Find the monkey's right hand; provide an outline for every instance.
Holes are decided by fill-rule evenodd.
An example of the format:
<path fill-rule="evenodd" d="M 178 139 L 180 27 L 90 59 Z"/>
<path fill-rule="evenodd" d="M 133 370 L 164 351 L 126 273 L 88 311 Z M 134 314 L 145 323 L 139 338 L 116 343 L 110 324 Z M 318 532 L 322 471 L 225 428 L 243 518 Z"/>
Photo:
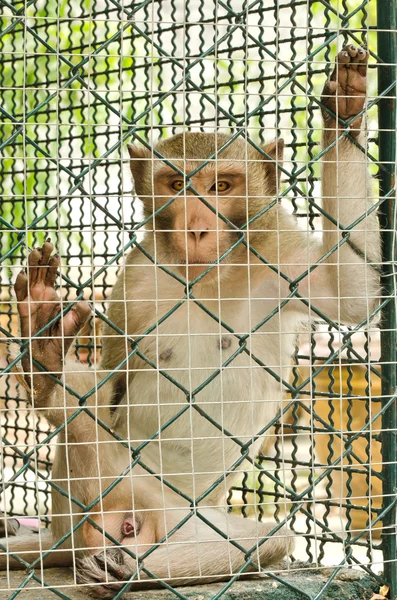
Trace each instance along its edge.
<path fill-rule="evenodd" d="M 22 357 L 22 366 L 26 374 L 32 371 L 31 357 L 37 361 L 53 374 L 59 377 L 62 370 L 63 361 L 76 335 L 88 318 L 91 311 L 89 305 L 84 301 L 77 302 L 66 314 L 62 314 L 62 307 L 59 295 L 54 288 L 58 268 L 60 264 L 59 254 L 51 255 L 55 247 L 48 239 L 41 248 L 35 249 L 29 254 L 27 270 L 21 271 L 18 276 L 14 288 L 17 300 L 20 323 L 21 337 L 25 339 L 33 338 L 26 354 Z M 51 392 L 56 383 L 50 378 L 41 374 L 40 368 L 33 365 L 33 371 L 37 372 L 33 377 L 33 382 L 25 375 L 26 380 L 36 393 Z M 55 321 L 37 338 L 32 337 L 55 318 Z"/>

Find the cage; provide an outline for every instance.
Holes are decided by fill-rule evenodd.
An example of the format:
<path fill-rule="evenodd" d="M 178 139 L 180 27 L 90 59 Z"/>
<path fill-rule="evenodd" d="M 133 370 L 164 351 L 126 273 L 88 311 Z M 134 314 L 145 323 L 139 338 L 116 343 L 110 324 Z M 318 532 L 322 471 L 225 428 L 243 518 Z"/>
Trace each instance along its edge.
<path fill-rule="evenodd" d="M 0 578 L 1 597 L 10 599 L 26 593 L 72 598 L 96 591 L 96 583 L 78 580 L 74 539 L 89 523 L 97 529 L 106 559 L 108 544 L 118 542 L 104 522 L 104 500 L 133 478 L 138 466 L 161 483 L 161 488 L 185 500 L 188 512 L 148 547 L 113 596 L 124 597 L 137 579 L 155 580 L 172 597 L 225 597 L 231 588 L 256 598 L 278 593 L 296 598 L 326 599 L 345 567 L 364 574 L 366 591 L 351 591 L 351 597 L 397 597 L 396 536 L 396 382 L 395 261 L 396 7 L 392 0 L 317 0 L 267 1 L 207 0 L 120 2 L 116 0 L 29 0 L 25 2 L 0 0 L 2 10 L 0 38 L 1 82 L 0 337 L 1 511 L 40 538 L 52 522 L 51 490 L 63 494 L 71 512 L 80 511 L 82 516 L 36 555 L 12 550 L 13 536 L 6 533 L 0 547 L 7 564 Z M 222 317 L 219 292 L 212 303 L 196 295 L 203 273 L 186 279 L 175 265 L 145 251 L 144 236 L 154 230 L 164 208 L 145 209 L 129 174 L 129 141 L 146 150 L 146 162 L 165 164 L 158 143 L 188 132 L 217 134 L 213 156 L 197 156 L 197 173 L 206 165 L 222 165 L 222 151 L 245 139 L 247 151 L 237 158 L 247 170 L 253 150 L 277 167 L 277 194 L 248 221 L 247 213 L 237 230 L 238 240 L 206 266 L 205 274 L 222 269 L 232 250 L 243 245 L 248 256 L 292 286 L 272 312 L 252 308 L 268 298 L 246 294 L 246 325 L 239 330 Z M 369 54 L 365 144 L 360 144 L 348 127 L 337 133 L 360 151 L 374 186 L 374 207 L 379 209 L 383 258 L 376 265 L 383 286 L 379 304 L 354 324 L 344 325 L 319 308 L 315 298 L 298 296 L 300 283 L 325 261 L 305 259 L 307 266 L 288 279 L 279 263 L 272 264 L 248 239 L 258 218 L 281 205 L 303 230 L 319 238 L 325 219 L 342 233 L 329 255 L 337 257 L 357 230 L 365 237 L 363 224 L 373 208 L 347 223 L 327 213 L 321 200 L 320 165 L 330 147 L 322 147 L 322 87 L 334 68 L 336 53 L 349 43 L 367 48 Z M 41 247 L 47 238 L 53 242 L 62 259 L 58 277 L 63 319 L 78 301 L 88 301 L 93 310 L 89 321 L 79 333 L 71 351 L 75 360 L 105 376 L 83 392 L 69 387 L 62 392 L 76 394 L 77 406 L 58 427 L 50 426 L 17 372 L 31 348 L 32 339 L 20 337 L 13 285 L 33 248 Z M 238 552 L 242 565 L 229 567 L 221 582 L 203 592 L 174 585 L 172 577 L 160 577 L 146 565 L 194 516 L 225 544 L 216 554 Z M 74 497 L 70 490 L 71 473 L 61 477 L 51 472 L 56 447 L 83 417 L 94 423 L 99 447 L 105 434 L 131 454 L 127 469 L 116 469 L 92 500 Z M 140 331 L 128 331 L 122 317 L 117 324 L 109 318 L 110 294 L 132 250 L 170 282 L 177 280 L 183 293 L 163 312 L 156 308 Z M 156 398 L 141 402 L 140 418 L 156 404 L 157 428 L 142 428 L 136 436 L 106 425 L 90 404 L 107 384 L 117 386 L 121 374 L 142 371 L 157 385 Z M 277 414 L 266 422 L 256 422 L 250 383 L 246 401 L 251 415 L 250 434 L 229 430 L 223 411 L 231 399 L 222 390 L 224 374 L 235 367 L 242 356 L 248 356 L 250 378 L 262 371 L 278 385 Z M 281 319 L 288 303 L 297 300 L 307 308 L 307 324 L 300 332 L 288 331 L 294 349 L 290 374 L 280 363 L 266 364 L 249 345 L 271 318 Z M 146 459 L 150 447 L 166 454 L 167 443 L 183 454 L 197 442 L 203 454 L 212 436 L 220 440 L 222 461 L 208 456 L 213 482 L 188 493 L 165 460 L 157 473 Z M 188 329 L 178 336 L 182 344 L 164 352 L 161 339 L 171 335 L 162 325 L 183 307 L 207 315 L 218 362 L 194 364 L 194 349 L 204 334 Z M 252 524 L 274 523 L 266 537 L 257 532 L 244 544 L 206 517 L 213 490 L 222 490 L 224 512 Z M 268 538 L 279 539 L 284 525 L 295 534 L 295 549 L 289 559 L 273 568 L 262 568 L 257 556 Z M 194 197 L 211 212 L 208 202 L 192 185 L 192 177 L 171 154 L 165 162 L 184 183 L 169 202 Z M 55 555 L 68 542 L 73 552 L 71 577 L 43 569 L 45 559 Z M 220 386 L 220 400 L 214 412 L 200 402 L 200 394 L 215 383 Z M 99 366 L 105 337 L 116 338 L 112 367 Z M 175 409 L 162 412 L 161 391 L 167 385 L 175 389 Z M 217 205 L 212 205 L 218 238 L 221 225 L 232 225 Z M 284 138 L 284 161 L 278 145 L 273 156 L 265 143 Z M 239 457 L 227 463 L 224 445 L 233 444 Z M 199 567 L 200 577 L 185 576 L 184 584 L 209 581 Z M 175 368 L 166 352 L 184 354 Z M 243 579 L 251 568 L 267 578 Z M 357 282 L 359 267 L 352 265 L 350 285 Z M 142 350 L 148 340 L 154 344 L 153 356 Z M 182 544 L 177 560 L 183 565 L 187 558 Z M 105 564 L 105 584 L 115 575 Z M 125 304 L 135 301 L 125 293 L 118 296 Z M 365 245 L 359 260 L 370 262 Z M 96 505 L 101 522 L 96 522 L 91 512 Z M 307 578 L 317 568 L 313 589 Z M 139 354 L 140 366 L 127 366 Z M 345 576 L 343 586 L 359 584 Z M 162 289 L 151 300 L 160 304 Z M 363 299 L 369 283 L 363 279 Z"/>

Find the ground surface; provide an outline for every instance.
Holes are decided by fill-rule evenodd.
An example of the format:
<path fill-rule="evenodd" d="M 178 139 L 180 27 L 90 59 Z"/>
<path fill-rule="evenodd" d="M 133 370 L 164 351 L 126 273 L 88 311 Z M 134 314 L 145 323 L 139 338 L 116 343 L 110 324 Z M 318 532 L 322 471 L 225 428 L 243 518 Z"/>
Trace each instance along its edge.
<path fill-rule="evenodd" d="M 324 587 L 333 573 L 332 569 L 313 570 L 307 569 L 302 569 L 298 571 L 283 574 L 282 578 L 290 584 L 304 591 L 306 595 L 301 594 L 272 579 L 265 579 L 236 582 L 221 596 L 222 600 L 301 600 L 309 598 L 314 599 Z M 20 591 L 17 595 L 18 600 L 54 600 L 60 597 L 72 600 L 87 600 L 92 597 L 88 595 L 87 588 L 78 590 L 73 584 L 72 570 L 66 569 L 46 569 L 43 574 L 45 583 L 49 586 L 55 587 L 60 594 L 55 594 L 49 589 L 45 589 L 33 581 L 29 582 L 25 589 Z M 326 588 L 321 596 L 321 600 L 370 600 L 379 590 L 380 585 L 358 570 L 342 569 Z M 224 586 L 223 584 L 206 585 L 178 588 L 179 593 L 188 600 L 209 600 L 214 598 Z M 14 597 L 14 592 L 25 578 L 23 572 L 11 572 L 8 579 L 6 573 L 0 573 L 0 596 L 0 600 L 7 600 Z M 173 600 L 178 597 L 168 590 L 148 590 L 127 593 L 123 596 L 124 600 Z"/>

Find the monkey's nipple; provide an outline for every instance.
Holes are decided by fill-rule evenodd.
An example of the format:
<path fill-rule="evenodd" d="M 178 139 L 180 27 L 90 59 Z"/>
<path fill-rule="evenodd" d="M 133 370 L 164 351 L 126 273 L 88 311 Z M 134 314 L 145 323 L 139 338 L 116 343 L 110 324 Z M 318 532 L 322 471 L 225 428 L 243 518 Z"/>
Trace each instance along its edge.
<path fill-rule="evenodd" d="M 231 344 L 231 342 L 230 338 L 226 336 L 222 336 L 221 340 L 218 340 L 218 348 L 225 350 L 229 348 Z"/>

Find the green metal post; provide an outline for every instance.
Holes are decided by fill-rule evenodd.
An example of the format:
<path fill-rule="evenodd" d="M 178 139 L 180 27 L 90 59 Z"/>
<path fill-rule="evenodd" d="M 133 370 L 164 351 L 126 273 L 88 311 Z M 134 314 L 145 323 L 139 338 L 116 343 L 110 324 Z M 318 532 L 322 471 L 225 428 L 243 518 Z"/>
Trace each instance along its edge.
<path fill-rule="evenodd" d="M 379 161 L 387 168 L 380 173 L 380 196 L 390 195 L 384 205 L 380 217 L 382 228 L 384 269 L 383 288 L 385 296 L 391 298 L 383 313 L 382 326 L 382 372 L 386 377 L 381 385 L 384 406 L 396 392 L 396 301 L 393 297 L 395 286 L 393 271 L 395 262 L 395 171 L 396 149 L 396 90 L 395 85 L 379 103 Z M 390 599 L 397 599 L 396 517 L 395 496 L 397 492 L 397 446 L 396 442 L 397 428 L 397 400 L 383 413 L 382 428 L 382 448 L 384 483 L 383 491 L 384 495 L 383 508 L 390 508 L 383 520 L 384 531 L 382 542 L 385 563 L 384 570 L 385 579 L 390 586 Z M 397 12 L 395 0 L 377 0 L 378 55 L 381 61 L 378 71 L 378 93 L 380 94 L 396 83 L 397 36 L 396 32 Z"/>

